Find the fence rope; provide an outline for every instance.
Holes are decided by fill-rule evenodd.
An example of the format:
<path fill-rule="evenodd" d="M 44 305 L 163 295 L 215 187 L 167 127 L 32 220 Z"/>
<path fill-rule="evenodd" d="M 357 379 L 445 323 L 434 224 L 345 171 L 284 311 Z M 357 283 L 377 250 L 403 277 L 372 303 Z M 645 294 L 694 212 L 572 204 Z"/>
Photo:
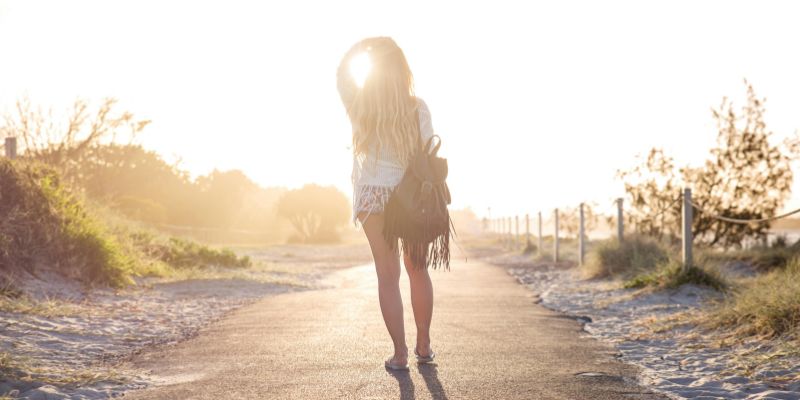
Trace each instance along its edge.
<path fill-rule="evenodd" d="M 789 212 L 771 217 L 766 218 L 754 219 L 742 219 L 727 217 L 712 213 L 704 209 L 693 201 L 690 201 L 691 205 L 699 211 L 711 218 L 732 223 L 741 224 L 760 223 L 764 222 L 768 222 L 780 219 L 793 215 L 800 212 L 800 208 Z"/>

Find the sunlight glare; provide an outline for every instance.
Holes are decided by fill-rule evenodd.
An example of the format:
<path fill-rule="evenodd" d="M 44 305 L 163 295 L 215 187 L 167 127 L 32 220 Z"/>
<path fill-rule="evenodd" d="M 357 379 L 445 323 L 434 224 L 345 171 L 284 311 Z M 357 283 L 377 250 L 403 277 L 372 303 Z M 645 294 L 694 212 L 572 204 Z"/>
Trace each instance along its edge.
<path fill-rule="evenodd" d="M 367 53 L 363 53 L 356 56 L 351 60 L 350 65 L 350 71 L 356 83 L 359 88 L 363 87 L 364 83 L 370 72 L 371 68 L 371 61 Z"/>

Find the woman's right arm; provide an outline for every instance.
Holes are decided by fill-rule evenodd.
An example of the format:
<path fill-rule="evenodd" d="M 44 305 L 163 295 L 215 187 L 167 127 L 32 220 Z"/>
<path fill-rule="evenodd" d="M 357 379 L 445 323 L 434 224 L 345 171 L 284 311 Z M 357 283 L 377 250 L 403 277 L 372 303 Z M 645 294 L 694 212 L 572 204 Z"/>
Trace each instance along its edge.
<path fill-rule="evenodd" d="M 354 79 L 350 71 L 350 61 L 355 54 L 364 48 L 364 42 L 360 41 L 349 49 L 340 62 L 337 72 L 337 87 L 342 101 L 345 107 L 348 111 L 358 89 Z"/>

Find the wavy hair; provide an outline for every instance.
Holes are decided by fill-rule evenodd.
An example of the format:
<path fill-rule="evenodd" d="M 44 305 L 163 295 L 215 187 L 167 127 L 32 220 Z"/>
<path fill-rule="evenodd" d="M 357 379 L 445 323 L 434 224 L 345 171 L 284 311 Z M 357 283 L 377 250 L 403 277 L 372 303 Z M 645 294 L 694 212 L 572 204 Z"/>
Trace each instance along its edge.
<path fill-rule="evenodd" d="M 393 39 L 386 37 L 367 38 L 360 42 L 361 52 L 352 55 L 351 59 L 363 53 L 370 59 L 371 67 L 361 87 L 356 90 L 348 112 L 353 128 L 353 147 L 356 154 L 366 154 L 372 146 L 376 146 L 378 153 L 386 146 L 402 165 L 406 165 L 417 145 L 419 138 L 419 126 L 417 110 L 418 104 L 414 92 L 413 76 L 403 52 Z"/>

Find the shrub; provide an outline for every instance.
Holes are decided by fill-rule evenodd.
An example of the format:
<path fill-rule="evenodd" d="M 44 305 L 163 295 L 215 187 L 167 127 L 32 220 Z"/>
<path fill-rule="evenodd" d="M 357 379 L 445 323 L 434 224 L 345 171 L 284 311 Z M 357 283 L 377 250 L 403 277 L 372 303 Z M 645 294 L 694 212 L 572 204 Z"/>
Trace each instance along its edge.
<path fill-rule="evenodd" d="M 176 268 L 199 267 L 217 266 L 221 267 L 242 268 L 252 266 L 250 258 L 246 256 L 239 257 L 229 249 L 216 249 L 187 240 L 175 237 L 165 238 L 141 231 L 134 231 L 129 233 L 135 247 L 150 257 Z"/>
<path fill-rule="evenodd" d="M 728 286 L 726 282 L 718 272 L 705 268 L 693 265 L 685 269 L 679 261 L 669 261 L 660 265 L 653 271 L 642 273 L 626 281 L 623 287 L 630 288 L 639 288 L 648 286 L 665 289 L 676 288 L 686 284 L 692 284 L 709 287 L 713 289 L 722 291 L 726 290 Z"/>
<path fill-rule="evenodd" d="M 770 247 L 755 247 L 750 249 L 724 252 L 713 252 L 707 251 L 702 254 L 706 257 L 713 261 L 719 262 L 740 261 L 745 262 L 763 271 L 767 271 L 778 268 L 783 268 L 794 258 L 800 255 L 800 242 L 787 246 L 779 242 Z"/>
<path fill-rule="evenodd" d="M 615 239 L 611 239 L 601 242 L 589 252 L 583 272 L 588 277 L 593 278 L 615 276 L 627 277 L 641 272 L 655 269 L 657 265 L 664 263 L 668 260 L 668 249 L 660 243 L 652 239 L 637 235 L 627 237 L 621 242 Z"/>
<path fill-rule="evenodd" d="M 713 327 L 733 328 L 741 335 L 776 337 L 788 334 L 796 335 L 800 330 L 800 258 L 794 258 L 782 269 L 778 269 L 758 277 L 746 283 L 717 306 L 709 315 L 709 325 Z"/>
<path fill-rule="evenodd" d="M 54 267 L 61 273 L 91 283 L 100 283 L 121 286 L 132 282 L 129 276 L 135 268 L 136 261 L 123 251 L 119 243 L 85 209 L 82 203 L 61 184 L 58 174 L 50 168 L 35 164 L 19 163 L 0 159 L 0 220 L 4 221 L 0 229 L 0 269 L 21 268 L 31 272 L 38 261 Z"/>
<path fill-rule="evenodd" d="M 119 287 L 133 283 L 133 276 L 169 274 L 171 268 L 218 266 L 227 267 L 247 267 L 251 265 L 249 257 L 239 257 L 229 249 L 216 249 L 183 239 L 163 237 L 109 222 L 112 218 L 99 217 L 99 209 L 88 207 L 86 203 L 72 194 L 60 181 L 60 175 L 51 168 L 34 163 L 25 163 L 0 159 L 0 270 L 22 269 L 33 273 L 37 264 L 47 266 L 66 276 L 91 284 L 104 284 Z M 7 288 L 0 288 L 1 292 L 8 292 Z"/>

